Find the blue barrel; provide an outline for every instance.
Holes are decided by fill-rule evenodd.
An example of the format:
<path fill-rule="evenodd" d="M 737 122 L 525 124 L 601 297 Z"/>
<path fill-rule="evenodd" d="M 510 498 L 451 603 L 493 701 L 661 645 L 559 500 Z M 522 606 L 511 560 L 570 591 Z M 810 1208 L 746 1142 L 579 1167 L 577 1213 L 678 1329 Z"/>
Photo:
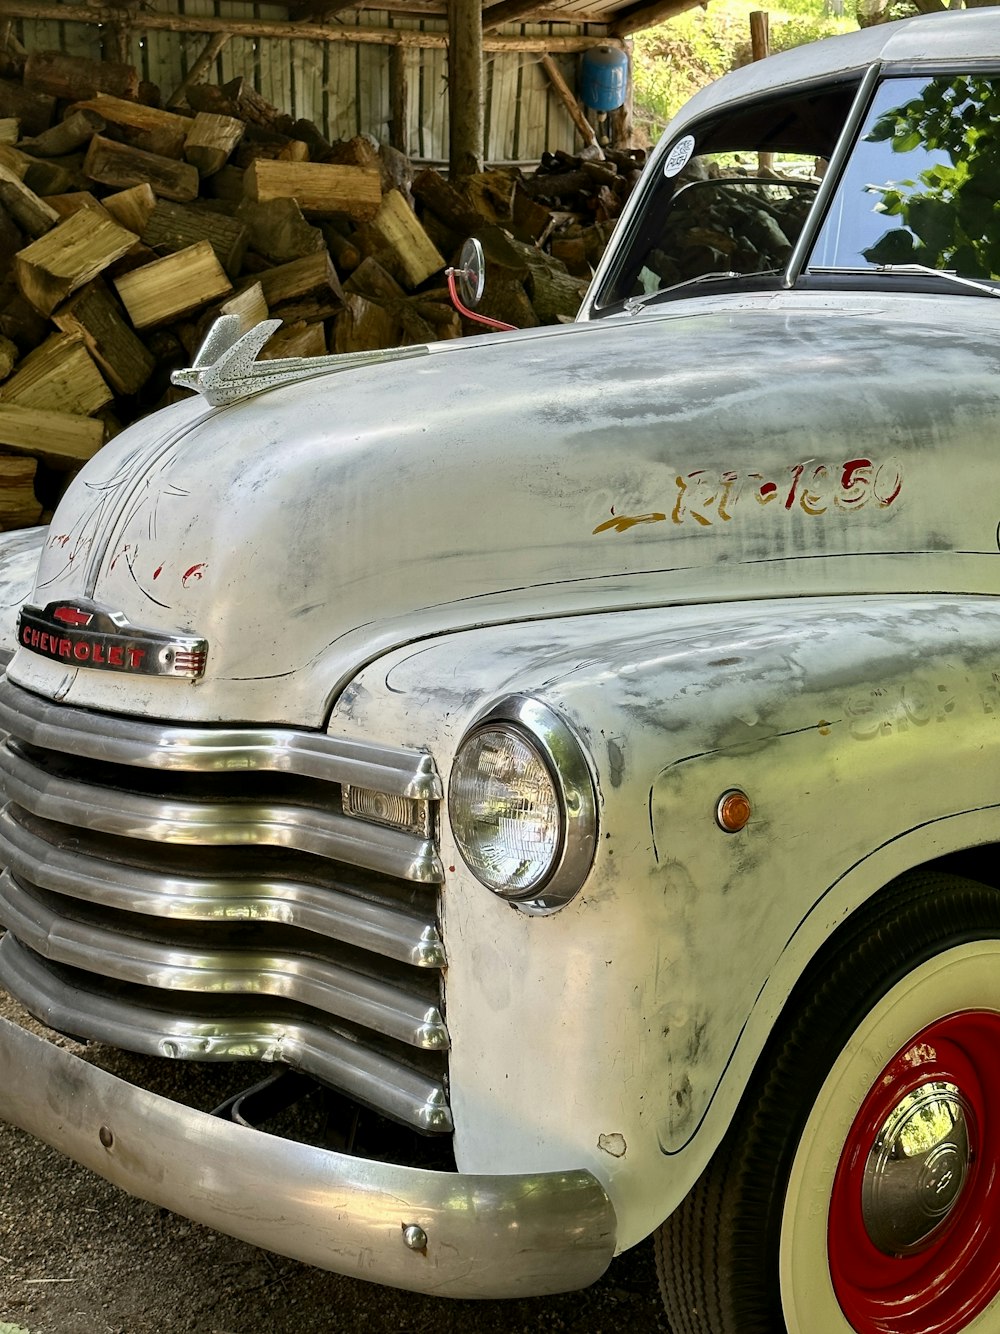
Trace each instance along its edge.
<path fill-rule="evenodd" d="M 588 49 L 583 56 L 580 79 L 580 94 L 582 103 L 596 111 L 607 112 L 620 108 L 626 100 L 628 77 L 628 57 L 625 51 L 612 46 L 600 46 Z"/>

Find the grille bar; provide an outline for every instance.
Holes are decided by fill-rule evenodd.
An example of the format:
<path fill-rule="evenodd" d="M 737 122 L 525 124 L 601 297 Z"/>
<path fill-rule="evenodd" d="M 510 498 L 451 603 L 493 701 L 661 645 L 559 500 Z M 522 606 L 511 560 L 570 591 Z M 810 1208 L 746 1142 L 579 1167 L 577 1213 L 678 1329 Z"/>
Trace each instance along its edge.
<path fill-rule="evenodd" d="M 0 868 L 0 920 L 9 928 L 0 945 L 0 982 L 44 1021 L 69 1032 L 140 1052 L 198 1060 L 277 1060 L 298 1067 L 380 1112 L 423 1131 L 452 1129 L 446 1091 L 448 1034 L 443 1015 L 444 947 L 437 928 L 438 887 L 445 877 L 434 834 L 442 784 L 429 753 L 374 745 L 288 728 L 189 727 L 100 714 L 40 698 L 0 680 Z M 369 792 L 356 813 L 345 805 L 345 793 Z"/>
<path fill-rule="evenodd" d="M 298 1002 L 421 1048 L 436 1049 L 447 1047 L 448 1036 L 438 1009 L 383 981 L 360 974 L 328 959 L 321 960 L 275 948 L 258 952 L 244 949 L 215 947 L 207 941 L 200 949 L 185 948 L 178 943 L 144 940 L 98 923 L 55 911 L 14 880 L 8 869 L 0 875 L 0 920 L 21 942 L 45 958 L 134 984 L 168 990 L 278 997 Z"/>
<path fill-rule="evenodd" d="M 201 845 L 254 844 L 292 848 L 414 881 L 442 882 L 443 868 L 432 841 L 383 827 L 373 836 L 374 825 L 328 811 L 276 802 L 217 802 L 155 797 L 128 792 L 119 788 L 99 788 L 87 782 L 47 772 L 9 744 L 0 749 L 0 779 L 9 799 L 41 818 L 134 839 Z"/>
<path fill-rule="evenodd" d="M 441 780 L 427 751 L 397 749 L 311 732 L 279 728 L 188 728 L 115 716 L 113 732 L 108 729 L 108 718 L 42 699 L 4 679 L 0 681 L 0 728 L 33 745 L 94 760 L 164 770 L 209 773 L 260 771 L 285 772 L 342 784 L 371 788 L 418 800 L 439 800 L 444 795 Z"/>
<path fill-rule="evenodd" d="M 206 1061 L 281 1061 L 310 1073 L 364 1103 L 420 1131 L 440 1133 L 454 1129 L 442 1081 L 361 1044 L 351 1036 L 299 1019 L 260 1017 L 248 1012 L 238 1016 L 203 1009 L 196 1017 L 169 1014 L 136 994 L 104 995 L 89 987 L 85 976 L 47 967 L 9 934 L 0 941 L 0 969 L 5 983 L 29 1010 L 58 1031 L 79 1032 L 81 1016 L 86 1016 L 88 1038 L 147 1055 Z"/>
<path fill-rule="evenodd" d="M 307 930 L 421 968 L 442 968 L 446 961 L 443 943 L 432 917 L 384 902 L 374 902 L 338 888 L 289 879 L 181 874 L 176 868 L 165 876 L 162 862 L 157 870 L 59 846 L 60 830 L 52 830 L 47 840 L 20 824 L 13 807 L 0 812 L 0 866 L 6 865 L 19 880 L 58 894 L 70 896 L 120 912 L 144 914 L 155 918 L 225 924 L 248 922 L 283 924 Z"/>

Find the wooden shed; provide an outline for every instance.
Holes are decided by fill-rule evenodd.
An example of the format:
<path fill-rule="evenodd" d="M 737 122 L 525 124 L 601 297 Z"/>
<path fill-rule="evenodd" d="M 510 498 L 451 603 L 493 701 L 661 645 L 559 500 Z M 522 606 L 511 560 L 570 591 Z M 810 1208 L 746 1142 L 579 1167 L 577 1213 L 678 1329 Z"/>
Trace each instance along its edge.
<path fill-rule="evenodd" d="M 473 0 L 292 0 L 286 5 L 257 0 L 126 0 L 101 5 L 81 0 L 0 0 L 0 23 L 29 51 L 47 50 L 137 66 L 143 79 L 162 88 L 169 104 L 179 101 L 189 80 L 224 84 L 241 75 L 263 99 L 294 117 L 314 122 L 331 141 L 366 133 L 403 151 L 414 161 L 474 170 L 483 163 L 536 162 L 545 151 L 577 151 L 593 132 L 578 94 L 581 59 L 589 47 L 625 48 L 630 34 L 691 7 L 697 0 L 504 0 L 483 5 Z M 624 146 L 629 134 L 627 107 L 599 127 L 603 137 Z"/>

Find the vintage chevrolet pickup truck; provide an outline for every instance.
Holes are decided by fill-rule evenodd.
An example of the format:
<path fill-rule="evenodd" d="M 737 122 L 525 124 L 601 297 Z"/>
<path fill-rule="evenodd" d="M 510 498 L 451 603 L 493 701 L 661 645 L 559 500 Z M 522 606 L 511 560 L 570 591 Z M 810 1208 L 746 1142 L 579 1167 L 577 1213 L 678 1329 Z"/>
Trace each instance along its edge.
<path fill-rule="evenodd" d="M 83 470 L 46 529 L 3 539 L 0 582 L 7 647 L 0 748 L 0 981 L 19 1020 L 0 1024 L 0 1114 L 133 1193 L 265 1247 L 344 1273 L 433 1294 L 488 1297 L 562 1291 L 591 1283 L 618 1252 L 653 1234 L 665 1305 L 675 1334 L 951 1334 L 1000 1326 L 1000 489 L 1000 10 L 980 9 L 903 21 L 804 48 L 735 72 L 692 99 L 650 160 L 574 324 L 382 353 L 256 362 L 269 330 L 216 326 L 183 382 L 199 393 L 128 428 Z M 168 1061 L 225 1063 L 239 1092 L 212 1115 L 110 1074 L 100 1062 L 108 1045 Z M 321 1088 L 340 1138 L 313 1144 L 267 1129 L 278 1105 Z"/>

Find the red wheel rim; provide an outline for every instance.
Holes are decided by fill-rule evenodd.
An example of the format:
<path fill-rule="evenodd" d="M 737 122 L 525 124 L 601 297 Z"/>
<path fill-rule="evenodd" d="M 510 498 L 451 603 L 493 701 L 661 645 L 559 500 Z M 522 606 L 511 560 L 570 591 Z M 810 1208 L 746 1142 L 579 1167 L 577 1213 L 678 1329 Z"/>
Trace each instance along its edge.
<path fill-rule="evenodd" d="M 881 1072 L 866 1097 L 848 1135 L 835 1176 L 828 1224 L 828 1254 L 835 1294 L 850 1325 L 859 1334 L 956 1334 L 984 1310 L 1000 1290 L 1000 1189 L 996 1189 L 1000 1148 L 1000 1014 L 969 1010 L 934 1022 L 914 1037 Z M 964 1163 L 964 1182 L 938 1222 L 905 1253 L 889 1253 L 885 1242 L 876 1245 L 868 1207 L 875 1162 L 889 1161 L 884 1153 L 880 1158 L 875 1144 L 909 1101 L 919 1101 L 930 1088 L 949 1088 L 945 1098 L 959 1108 L 968 1150 Z M 913 1199 L 919 1204 L 932 1191 L 945 1189 L 936 1181 L 913 1188 Z"/>

